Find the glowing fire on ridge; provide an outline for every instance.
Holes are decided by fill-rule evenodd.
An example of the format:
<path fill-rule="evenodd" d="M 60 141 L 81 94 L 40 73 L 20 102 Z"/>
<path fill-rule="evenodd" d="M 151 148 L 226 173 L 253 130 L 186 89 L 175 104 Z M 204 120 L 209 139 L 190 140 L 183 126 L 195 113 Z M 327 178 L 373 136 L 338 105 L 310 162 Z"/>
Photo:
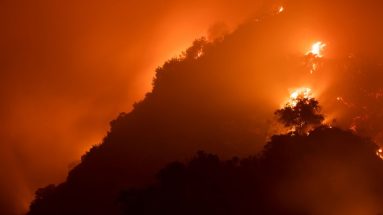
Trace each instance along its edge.
<path fill-rule="evenodd" d="M 313 98 L 312 94 L 312 90 L 310 88 L 306 87 L 301 87 L 291 92 L 290 97 L 287 103 L 287 105 L 291 107 L 295 107 L 300 99 L 309 99 Z"/>
<path fill-rule="evenodd" d="M 326 46 L 326 44 L 322 42 L 318 41 L 320 42 L 315 42 L 312 46 L 310 50 L 307 54 L 309 55 L 310 54 L 317 58 L 322 58 L 323 56 L 322 51 L 323 53 L 323 50 Z"/>
<path fill-rule="evenodd" d="M 310 72 L 312 74 L 317 71 L 320 63 L 319 59 L 320 60 L 323 56 L 323 51 L 326 46 L 326 44 L 322 42 L 318 41 L 319 42 L 316 42 L 312 45 L 310 50 L 306 53 L 308 63 L 310 66 L 311 67 Z"/>
<path fill-rule="evenodd" d="M 382 159 L 383 159 L 383 148 L 381 148 L 377 150 L 376 155 Z"/>

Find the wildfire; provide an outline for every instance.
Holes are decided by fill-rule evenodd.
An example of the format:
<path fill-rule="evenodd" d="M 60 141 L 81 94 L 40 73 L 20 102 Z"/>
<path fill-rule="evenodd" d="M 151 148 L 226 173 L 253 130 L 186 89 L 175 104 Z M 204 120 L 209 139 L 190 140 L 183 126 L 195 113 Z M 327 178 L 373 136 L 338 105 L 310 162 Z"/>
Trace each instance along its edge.
<path fill-rule="evenodd" d="M 326 44 L 322 42 L 318 41 L 320 42 L 315 42 L 312 46 L 310 50 L 307 54 L 308 55 L 312 55 L 316 58 L 322 58 L 323 56 L 322 51 L 323 53 L 323 51 L 326 46 Z"/>
<path fill-rule="evenodd" d="M 379 158 L 383 159 L 383 148 L 379 148 L 376 153 L 376 154 Z"/>
<path fill-rule="evenodd" d="M 202 49 L 198 51 L 196 56 L 194 57 L 197 59 L 203 56 L 204 53 Z"/>
<path fill-rule="evenodd" d="M 311 48 L 306 54 L 307 58 L 307 62 L 310 67 L 311 67 L 310 72 L 311 74 L 318 70 L 320 64 L 320 60 L 323 56 L 323 51 L 326 46 L 326 44 L 322 42 L 318 41 L 320 42 L 315 42 L 311 47 Z"/>
<path fill-rule="evenodd" d="M 312 90 L 310 88 L 306 87 L 301 87 L 303 88 L 299 88 L 291 92 L 289 100 L 287 104 L 288 106 L 295 107 L 300 99 L 304 98 L 305 99 L 311 99 L 313 97 L 312 94 Z"/>
<path fill-rule="evenodd" d="M 281 13 L 286 9 L 282 6 L 280 6 L 278 10 L 278 13 Z"/>

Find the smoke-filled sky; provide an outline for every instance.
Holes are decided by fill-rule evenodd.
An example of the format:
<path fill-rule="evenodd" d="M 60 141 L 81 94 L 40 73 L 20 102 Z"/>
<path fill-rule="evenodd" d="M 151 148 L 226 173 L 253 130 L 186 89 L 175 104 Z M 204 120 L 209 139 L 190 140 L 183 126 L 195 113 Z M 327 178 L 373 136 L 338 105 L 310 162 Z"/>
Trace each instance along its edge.
<path fill-rule="evenodd" d="M 245 29 L 232 38 L 236 47 L 232 48 L 234 53 L 257 49 L 253 52 L 254 65 L 250 68 L 266 75 L 257 79 L 241 80 L 244 87 L 257 86 L 248 92 L 258 96 L 247 96 L 238 99 L 259 99 L 271 112 L 288 98 L 289 90 L 303 85 L 311 88 L 321 101 L 328 118 L 336 118 L 342 126 L 350 127 L 369 122 L 374 131 L 369 128 L 360 129 L 378 138 L 382 128 L 373 118 L 380 117 L 381 103 L 383 91 L 381 68 L 383 44 L 382 4 L 379 0 L 355 1 L 305 1 L 301 0 L 281 1 L 228 1 L 224 0 L 194 1 L 44 1 L 6 1 L 0 1 L 1 35 L 0 93 L 2 100 L 0 115 L 3 120 L 0 133 L 0 207 L 18 213 L 26 209 L 36 188 L 63 180 L 69 168 L 76 164 L 82 154 L 91 146 L 100 142 L 108 128 L 108 122 L 123 111 L 128 112 L 134 102 L 139 100 L 150 90 L 155 68 L 170 58 L 181 53 L 196 39 L 203 36 L 213 39 L 222 34 L 233 31 L 244 21 L 260 23 L 257 31 L 247 34 Z M 326 45 L 322 65 L 312 75 L 303 67 L 294 67 L 296 62 L 304 61 L 304 56 L 315 41 L 323 41 Z M 254 46 L 241 43 L 241 36 L 248 41 L 250 36 L 254 38 Z M 248 59 L 236 59 L 232 58 L 237 64 L 243 60 L 248 66 Z M 282 4 L 285 10 L 281 13 L 277 11 Z M 276 59 L 282 60 L 280 65 L 275 65 Z"/>
<path fill-rule="evenodd" d="M 2 119 L 0 153 L 1 164 L 0 197 L 9 208 L 25 209 L 35 189 L 51 182 L 60 182 L 65 176 L 68 169 L 92 145 L 100 142 L 108 127 L 108 122 L 122 111 L 129 111 L 133 102 L 141 99 L 146 91 L 150 90 L 155 68 L 168 59 L 179 54 L 197 38 L 209 34 L 210 27 L 215 25 L 211 35 L 229 30 L 256 11 L 259 3 L 245 0 L 236 2 L 228 1 L 118 1 L 50 1 L 46 0 L 30 1 L 6 1 L 0 1 L 1 53 L 1 85 L 0 90 L 2 101 L 0 113 Z"/>

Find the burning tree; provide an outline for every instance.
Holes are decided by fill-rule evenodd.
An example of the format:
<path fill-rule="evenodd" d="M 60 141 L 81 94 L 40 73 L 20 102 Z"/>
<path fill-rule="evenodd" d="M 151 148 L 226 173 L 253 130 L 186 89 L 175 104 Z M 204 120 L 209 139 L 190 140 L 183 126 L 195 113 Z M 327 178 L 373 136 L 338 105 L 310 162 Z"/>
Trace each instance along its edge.
<path fill-rule="evenodd" d="M 290 128 L 296 133 L 300 135 L 304 135 L 310 130 L 320 125 L 324 121 L 324 116 L 320 113 L 320 109 L 319 103 L 317 100 L 310 96 L 310 89 L 305 89 L 294 92 L 291 96 L 290 100 L 284 107 L 276 111 L 275 114 L 280 122 L 286 127 Z"/>

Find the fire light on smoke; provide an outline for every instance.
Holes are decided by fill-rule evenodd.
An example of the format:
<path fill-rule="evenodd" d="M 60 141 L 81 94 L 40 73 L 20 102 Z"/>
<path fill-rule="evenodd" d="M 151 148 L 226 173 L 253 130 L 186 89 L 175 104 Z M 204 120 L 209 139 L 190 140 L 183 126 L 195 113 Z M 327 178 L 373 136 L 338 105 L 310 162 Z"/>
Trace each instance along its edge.
<path fill-rule="evenodd" d="M 291 107 L 295 107 L 300 99 L 309 99 L 313 98 L 312 94 L 312 90 L 310 88 L 306 87 L 301 87 L 291 92 L 289 100 L 287 103 L 287 105 Z"/>

